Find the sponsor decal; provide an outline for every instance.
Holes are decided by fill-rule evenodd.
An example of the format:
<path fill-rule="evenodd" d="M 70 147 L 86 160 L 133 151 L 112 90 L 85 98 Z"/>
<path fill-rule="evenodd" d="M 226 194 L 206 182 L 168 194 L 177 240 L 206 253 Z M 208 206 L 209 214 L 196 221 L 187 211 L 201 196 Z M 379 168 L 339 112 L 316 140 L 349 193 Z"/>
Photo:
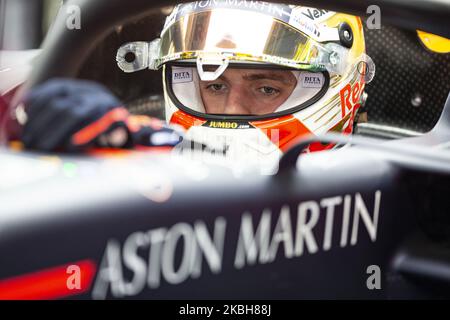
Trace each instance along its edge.
<path fill-rule="evenodd" d="M 202 126 L 204 126 L 212 128 L 229 129 L 245 129 L 254 128 L 247 122 L 238 122 L 218 121 L 214 121 L 210 120 L 212 121 L 208 121 Z"/>
<path fill-rule="evenodd" d="M 365 85 L 363 81 L 357 81 L 354 85 L 348 84 L 340 90 L 340 94 L 342 113 L 342 117 L 345 117 L 346 114 L 350 112 L 354 112 L 360 105 L 361 96 L 364 90 Z"/>
<path fill-rule="evenodd" d="M 176 84 L 177 83 L 183 83 L 192 82 L 193 80 L 192 69 L 188 68 L 177 68 L 172 70 L 172 83 Z"/>
<path fill-rule="evenodd" d="M 326 20 L 336 13 L 331 11 L 326 10 L 313 8 L 303 7 L 297 7 L 292 11 L 291 16 L 289 23 L 290 23 L 302 32 L 319 41 L 329 41 L 340 40 L 336 29 L 327 27 L 323 24 L 320 32 L 318 27 L 320 23 Z"/>
<path fill-rule="evenodd" d="M 305 18 L 304 9 L 306 8 L 302 7 L 301 8 L 297 8 L 293 10 L 290 18 L 289 23 L 304 33 L 312 37 L 316 38 L 320 37 L 320 32 L 317 27 L 315 23 L 311 20 Z"/>
<path fill-rule="evenodd" d="M 223 8 L 245 10 L 259 12 L 268 15 L 286 22 L 289 21 L 292 9 L 289 5 L 271 3 L 267 2 L 259 1 L 237 0 L 208 0 L 204 1 L 198 1 L 180 5 L 177 15 L 177 21 L 182 16 L 192 13 L 196 13 L 214 9 L 217 8 Z"/>
<path fill-rule="evenodd" d="M 240 218 L 240 225 L 236 228 L 232 228 L 227 225 L 227 219 L 219 215 L 209 227 L 204 221 L 198 220 L 193 223 L 180 222 L 168 227 L 159 227 L 144 231 L 138 231 L 131 234 L 122 242 L 114 238 L 108 240 L 92 292 L 92 298 L 97 299 L 133 297 L 145 290 L 157 290 L 162 284 L 177 285 L 191 279 L 199 278 L 204 273 L 220 274 L 225 268 L 242 269 L 252 265 L 271 263 L 277 259 L 292 259 L 321 252 L 357 245 L 359 240 L 376 242 L 380 215 L 380 209 L 382 192 L 378 189 L 366 199 L 360 193 L 341 195 L 281 206 L 276 209 L 266 208 L 258 215 L 254 212 L 244 212 Z M 230 259 L 225 260 L 232 265 L 224 265 L 224 251 Z"/>
<path fill-rule="evenodd" d="M 167 19 L 163 33 L 175 21 L 179 20 L 183 16 L 193 13 L 197 13 L 212 10 L 218 8 L 222 8 L 244 10 L 261 13 L 267 15 L 284 22 L 291 24 L 302 32 L 316 39 L 320 39 L 321 34 L 317 26 L 318 23 L 324 21 L 336 13 L 327 10 L 305 7 L 297 7 L 290 5 L 272 3 L 261 1 L 235 0 L 206 0 L 204 1 L 198 1 L 177 6 L 176 12 Z"/>
<path fill-rule="evenodd" d="M 291 18 L 292 6 L 283 4 L 278 4 L 261 1 L 235 0 L 208 0 L 204 1 L 197 1 L 190 3 L 178 5 L 177 9 L 175 21 L 179 20 L 183 16 L 190 14 L 203 12 L 219 8 L 234 9 L 255 12 L 261 13 L 282 21 L 288 23 Z M 168 28 L 171 24 L 166 23 Z M 170 22 L 174 22 L 172 18 Z"/>
<path fill-rule="evenodd" d="M 323 85 L 323 80 L 324 82 L 323 75 L 320 73 L 302 72 L 301 75 L 301 83 L 302 87 L 307 88 L 321 88 Z"/>
<path fill-rule="evenodd" d="M 301 14 L 306 17 L 313 21 L 317 22 L 322 21 L 326 19 L 330 16 L 334 14 L 335 13 L 324 9 L 310 8 L 306 7 L 302 7 L 301 10 Z"/>

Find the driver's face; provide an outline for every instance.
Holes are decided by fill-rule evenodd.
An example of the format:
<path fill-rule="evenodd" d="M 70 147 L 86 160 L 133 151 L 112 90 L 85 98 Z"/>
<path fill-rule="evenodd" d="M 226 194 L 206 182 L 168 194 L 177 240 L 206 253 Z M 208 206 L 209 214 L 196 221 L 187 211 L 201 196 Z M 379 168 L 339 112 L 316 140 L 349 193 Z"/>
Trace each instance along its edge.
<path fill-rule="evenodd" d="M 281 105 L 286 101 L 296 86 L 297 80 L 291 71 L 281 70 L 245 69 L 230 69 L 225 71 L 216 81 L 200 81 L 200 88 L 201 96 L 207 113 L 220 114 L 264 115 L 272 113 Z"/>

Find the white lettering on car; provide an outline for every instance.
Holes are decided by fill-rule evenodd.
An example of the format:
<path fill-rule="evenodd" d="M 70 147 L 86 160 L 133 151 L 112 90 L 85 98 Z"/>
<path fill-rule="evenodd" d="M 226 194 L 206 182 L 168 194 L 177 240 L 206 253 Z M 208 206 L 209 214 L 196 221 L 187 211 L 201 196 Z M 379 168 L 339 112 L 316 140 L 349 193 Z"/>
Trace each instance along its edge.
<path fill-rule="evenodd" d="M 234 250 L 234 269 L 242 269 L 250 265 L 271 263 L 281 256 L 290 259 L 315 254 L 321 250 L 325 252 L 337 247 L 356 246 L 361 237 L 366 237 L 372 242 L 376 242 L 380 214 L 381 190 L 374 192 L 373 206 L 368 207 L 367 202 L 360 193 L 323 198 L 318 201 L 301 201 L 297 206 L 283 205 L 278 212 L 266 207 L 260 215 L 247 211 L 242 214 L 239 229 L 227 230 L 237 235 L 237 243 L 228 245 L 229 250 Z M 158 289 L 163 282 L 173 285 L 182 283 L 189 278 L 200 278 L 203 272 L 222 273 L 227 220 L 223 217 L 216 217 L 211 231 L 203 220 L 198 220 L 191 224 L 182 221 L 170 227 L 156 228 L 146 232 L 138 231 L 131 234 L 126 238 L 122 246 L 118 240 L 110 239 L 107 244 L 93 288 L 92 295 L 93 299 L 105 299 L 109 294 L 116 298 L 136 296 L 146 289 Z M 207 270 L 202 270 L 202 265 L 208 266 Z M 323 233 L 319 236 L 318 228 Z M 333 239 L 334 233 L 336 239 L 334 244 Z M 282 247 L 283 255 L 279 252 Z"/>

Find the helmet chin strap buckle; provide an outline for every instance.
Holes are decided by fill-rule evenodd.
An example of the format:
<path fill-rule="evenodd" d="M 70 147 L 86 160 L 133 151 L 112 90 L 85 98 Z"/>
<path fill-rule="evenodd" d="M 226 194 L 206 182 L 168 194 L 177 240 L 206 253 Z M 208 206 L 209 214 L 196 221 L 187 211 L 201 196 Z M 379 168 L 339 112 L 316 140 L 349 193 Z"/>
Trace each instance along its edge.
<path fill-rule="evenodd" d="M 220 77 L 229 65 L 229 59 L 222 54 L 209 53 L 207 54 L 200 54 L 197 58 L 197 69 L 199 77 L 203 81 L 213 81 Z M 216 67 L 214 71 L 206 71 L 203 66 L 211 66 Z"/>

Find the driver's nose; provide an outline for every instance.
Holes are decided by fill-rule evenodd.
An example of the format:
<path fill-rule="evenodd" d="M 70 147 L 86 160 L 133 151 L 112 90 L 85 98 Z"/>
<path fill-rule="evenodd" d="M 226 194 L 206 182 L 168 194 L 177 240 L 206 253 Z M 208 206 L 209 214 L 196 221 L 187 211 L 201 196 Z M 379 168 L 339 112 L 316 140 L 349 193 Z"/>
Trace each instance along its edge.
<path fill-rule="evenodd" d="M 224 113 L 227 114 L 233 115 L 234 114 L 240 114 L 247 115 L 251 114 L 250 110 L 247 106 L 248 102 L 248 95 L 245 91 L 238 87 L 233 87 L 230 91 L 228 95 Z"/>

